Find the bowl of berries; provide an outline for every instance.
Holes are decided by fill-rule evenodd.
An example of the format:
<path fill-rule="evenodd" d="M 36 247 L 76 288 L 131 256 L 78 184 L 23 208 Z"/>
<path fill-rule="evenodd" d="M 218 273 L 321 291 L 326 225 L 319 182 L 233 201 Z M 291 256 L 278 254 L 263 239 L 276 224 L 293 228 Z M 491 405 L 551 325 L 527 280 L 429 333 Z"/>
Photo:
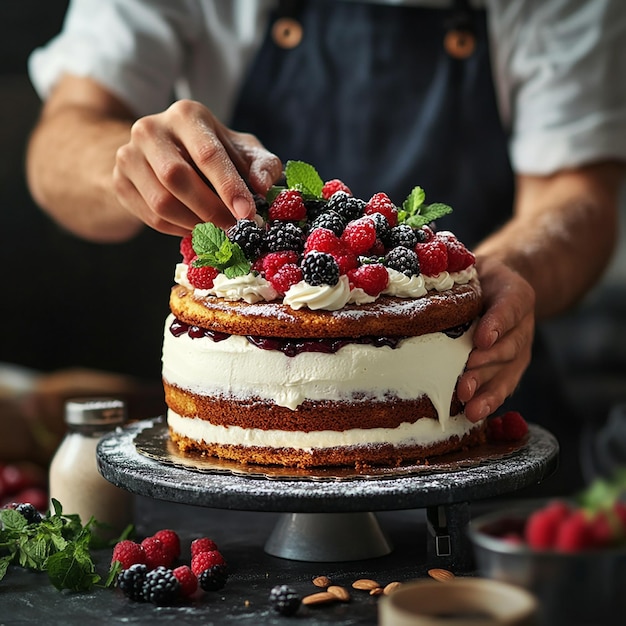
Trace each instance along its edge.
<path fill-rule="evenodd" d="M 473 545 L 478 575 L 525 587 L 540 600 L 540 624 L 609 624 L 626 623 L 626 472 L 615 480 L 599 480 L 572 499 L 540 501 L 531 505 L 483 515 L 472 520 L 468 528 L 469 537 Z"/>

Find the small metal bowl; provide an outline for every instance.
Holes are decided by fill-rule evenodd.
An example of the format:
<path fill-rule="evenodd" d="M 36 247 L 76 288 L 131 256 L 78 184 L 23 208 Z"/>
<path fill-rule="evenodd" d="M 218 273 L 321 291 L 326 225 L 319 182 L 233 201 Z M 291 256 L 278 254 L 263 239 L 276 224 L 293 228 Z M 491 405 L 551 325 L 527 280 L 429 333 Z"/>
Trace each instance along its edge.
<path fill-rule="evenodd" d="M 626 549 L 620 548 L 601 550 L 591 550 L 578 553 L 562 553 L 554 551 L 534 551 L 524 545 L 514 543 L 500 537 L 510 531 L 521 531 L 532 509 L 518 509 L 484 515 L 471 521 L 467 530 L 472 543 L 479 575 L 523 587 L 532 592 L 539 600 L 539 619 L 541 624 L 555 626 L 559 624 L 578 625 L 611 625 L 626 624 Z"/>

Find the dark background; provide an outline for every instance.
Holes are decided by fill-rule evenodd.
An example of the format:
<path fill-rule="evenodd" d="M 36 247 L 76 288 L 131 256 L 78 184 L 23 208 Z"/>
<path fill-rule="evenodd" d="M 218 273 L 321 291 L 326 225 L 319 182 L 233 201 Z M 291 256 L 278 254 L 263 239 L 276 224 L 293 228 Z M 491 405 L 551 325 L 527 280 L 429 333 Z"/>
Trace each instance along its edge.
<path fill-rule="evenodd" d="M 55 225 L 31 200 L 24 178 L 24 156 L 26 139 L 37 117 L 40 104 L 27 76 L 27 58 L 32 49 L 46 42 L 60 29 L 67 0 L 22 0 L 0 3 L 0 146 L 0 270 L 3 288 L 0 307 L 0 362 L 16 363 L 44 371 L 80 366 L 131 374 L 155 380 L 159 379 L 162 324 L 168 310 L 168 295 L 178 254 L 178 240 L 149 231 L 128 244 L 102 246 L 82 241 Z M 602 421 L 611 405 L 626 399 L 626 249 L 622 238 L 622 247 L 605 279 L 577 309 L 549 324 L 551 343 L 561 369 L 566 388 L 583 420 Z"/>

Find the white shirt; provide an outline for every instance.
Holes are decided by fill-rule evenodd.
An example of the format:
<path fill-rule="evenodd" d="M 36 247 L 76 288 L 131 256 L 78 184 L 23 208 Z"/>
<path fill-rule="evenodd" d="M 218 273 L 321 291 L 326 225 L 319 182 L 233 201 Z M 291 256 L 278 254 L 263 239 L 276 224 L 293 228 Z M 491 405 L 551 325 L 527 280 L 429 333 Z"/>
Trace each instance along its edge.
<path fill-rule="evenodd" d="M 484 0 L 488 16 L 493 71 L 503 122 L 511 130 L 510 157 L 515 172 L 542 175 L 606 158 L 626 159 L 626 15 L 623 0 L 551 0 L 537 3 L 526 0 Z M 191 98 L 205 103 L 221 120 L 228 120 L 247 67 L 262 41 L 270 11 L 276 4 L 275 0 L 71 0 L 63 31 L 44 47 L 34 51 L 29 61 L 30 78 L 43 100 L 63 73 L 90 77 L 111 90 L 139 116 L 162 111 L 176 98 Z M 407 0 L 403 3 L 442 7 L 450 6 L 447 0 Z M 402 4 L 403 0 L 389 0 L 388 4 Z"/>

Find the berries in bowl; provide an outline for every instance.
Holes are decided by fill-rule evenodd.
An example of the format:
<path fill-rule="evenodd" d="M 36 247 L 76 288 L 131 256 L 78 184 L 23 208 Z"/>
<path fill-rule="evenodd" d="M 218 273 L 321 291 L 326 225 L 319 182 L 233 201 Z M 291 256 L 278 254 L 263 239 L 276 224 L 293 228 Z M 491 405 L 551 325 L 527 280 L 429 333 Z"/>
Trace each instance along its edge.
<path fill-rule="evenodd" d="M 477 573 L 482 576 L 522 586 L 535 594 L 540 602 L 541 624 L 614 624 L 616 618 L 626 616 L 626 499 L 626 476 L 612 481 L 599 480 L 573 500 L 551 500 L 491 513 L 472 520 L 468 530 L 476 561 Z"/>

